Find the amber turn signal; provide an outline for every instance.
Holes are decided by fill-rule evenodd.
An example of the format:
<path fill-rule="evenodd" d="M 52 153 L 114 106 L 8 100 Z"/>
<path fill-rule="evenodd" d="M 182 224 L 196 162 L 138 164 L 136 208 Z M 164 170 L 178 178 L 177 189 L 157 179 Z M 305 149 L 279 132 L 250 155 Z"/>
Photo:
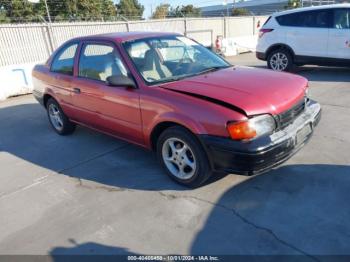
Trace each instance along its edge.
<path fill-rule="evenodd" d="M 234 123 L 230 123 L 227 125 L 227 129 L 229 133 L 231 138 L 235 140 L 244 140 L 251 139 L 255 137 L 256 137 L 257 133 L 254 127 L 253 127 L 249 121 L 246 121 L 242 122 Z"/>

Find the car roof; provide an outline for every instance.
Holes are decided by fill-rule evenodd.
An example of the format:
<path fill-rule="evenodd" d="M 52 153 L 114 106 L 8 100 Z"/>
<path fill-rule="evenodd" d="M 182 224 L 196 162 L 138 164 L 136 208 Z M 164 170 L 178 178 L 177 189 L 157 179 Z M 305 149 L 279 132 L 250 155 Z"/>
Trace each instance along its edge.
<path fill-rule="evenodd" d="M 280 12 L 273 14 L 273 16 L 278 16 L 287 14 L 300 12 L 303 11 L 309 11 L 316 10 L 329 9 L 346 8 L 350 8 L 350 4 L 348 3 L 341 3 L 339 4 L 324 5 L 318 6 L 304 7 L 288 10 Z"/>
<path fill-rule="evenodd" d="M 122 42 L 129 41 L 146 38 L 154 37 L 158 37 L 176 35 L 180 35 L 179 33 L 163 32 L 155 32 L 137 31 L 133 31 L 131 32 L 117 32 L 101 34 L 87 36 L 79 37 L 73 39 L 70 41 L 83 40 L 109 40 L 117 42 Z"/>

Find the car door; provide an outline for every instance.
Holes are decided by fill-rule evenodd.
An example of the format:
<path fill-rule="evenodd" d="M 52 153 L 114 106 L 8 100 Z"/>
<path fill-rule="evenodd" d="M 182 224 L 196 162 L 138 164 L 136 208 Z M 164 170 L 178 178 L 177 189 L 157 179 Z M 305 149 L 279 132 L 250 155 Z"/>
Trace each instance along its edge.
<path fill-rule="evenodd" d="M 278 17 L 277 19 L 281 25 L 285 25 L 286 35 L 286 43 L 293 49 L 294 53 L 298 56 L 321 57 L 327 57 L 327 51 L 329 32 L 330 16 L 330 12 L 324 8 L 319 10 L 307 11 L 293 13 Z"/>
<path fill-rule="evenodd" d="M 333 22 L 332 27 L 330 30 L 330 41 L 328 51 L 329 57 L 343 59 L 350 59 L 350 8 L 343 8 L 339 9 L 334 9 L 333 14 Z"/>
<path fill-rule="evenodd" d="M 50 71 L 51 78 L 47 80 L 47 81 L 54 96 L 59 102 L 66 115 L 70 117 L 74 115 L 74 108 L 72 105 L 72 82 L 74 79 L 73 75 L 74 67 L 74 62 L 75 56 L 77 52 L 78 47 L 78 43 L 74 42 L 65 45 L 60 49 L 54 57 L 51 64 Z"/>
<path fill-rule="evenodd" d="M 73 104 L 76 108 L 76 120 L 108 133 L 136 143 L 144 144 L 141 122 L 140 103 L 139 89 L 122 86 L 109 86 L 106 81 L 109 76 L 118 75 L 130 76 L 129 72 L 121 58 L 118 50 L 113 43 L 105 42 L 84 42 L 81 47 L 76 72 L 77 76 L 74 82 Z"/>

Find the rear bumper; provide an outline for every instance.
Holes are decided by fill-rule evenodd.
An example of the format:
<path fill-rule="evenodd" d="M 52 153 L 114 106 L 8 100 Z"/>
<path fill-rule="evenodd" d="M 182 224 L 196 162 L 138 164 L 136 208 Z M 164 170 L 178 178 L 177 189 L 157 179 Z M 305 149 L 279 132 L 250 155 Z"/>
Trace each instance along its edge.
<path fill-rule="evenodd" d="M 36 100 L 42 105 L 44 106 L 44 101 L 43 94 L 40 92 L 36 90 L 33 90 L 33 95 Z"/>
<path fill-rule="evenodd" d="M 314 128 L 319 122 L 321 115 L 321 107 L 317 102 L 310 101 L 305 110 L 293 123 L 284 129 L 269 136 L 262 137 L 248 142 L 236 141 L 226 138 L 207 135 L 201 135 L 200 138 L 206 149 L 211 163 L 214 170 L 224 172 L 245 175 L 253 175 L 265 172 L 285 161 L 305 145 L 307 141 L 311 138 Z"/>
<path fill-rule="evenodd" d="M 256 52 L 256 55 L 257 59 L 265 61 L 267 60 L 266 54 L 262 52 Z"/>

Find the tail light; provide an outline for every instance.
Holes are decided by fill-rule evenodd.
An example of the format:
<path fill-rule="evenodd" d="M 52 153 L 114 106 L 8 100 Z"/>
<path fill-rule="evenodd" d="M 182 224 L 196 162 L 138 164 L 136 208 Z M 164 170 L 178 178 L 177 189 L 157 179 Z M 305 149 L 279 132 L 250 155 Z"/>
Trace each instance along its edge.
<path fill-rule="evenodd" d="M 268 33 L 273 31 L 275 29 L 260 29 L 259 32 L 259 38 L 262 38 L 264 34 Z"/>

